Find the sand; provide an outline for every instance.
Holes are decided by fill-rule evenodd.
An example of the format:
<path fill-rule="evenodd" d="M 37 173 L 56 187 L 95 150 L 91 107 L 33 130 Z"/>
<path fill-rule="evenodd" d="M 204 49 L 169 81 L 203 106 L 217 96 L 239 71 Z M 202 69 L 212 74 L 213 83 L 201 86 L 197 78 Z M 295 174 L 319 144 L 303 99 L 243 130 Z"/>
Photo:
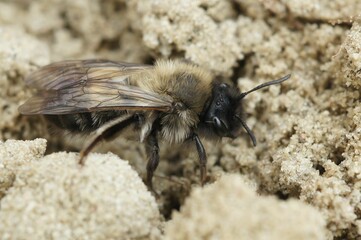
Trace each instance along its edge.
<path fill-rule="evenodd" d="M 250 0 L 225 1 L 221 0 L 174 0 L 126 1 L 122 0 L 36 1 L 0 1 L 0 138 L 4 141 L 0 148 L 0 222 L 0 236 L 4 239 L 21 239 L 32 234 L 38 239 L 74 239 L 79 236 L 86 236 L 90 239 L 134 239 L 142 237 L 177 239 L 208 239 L 228 238 L 242 239 L 241 233 L 249 233 L 254 239 L 267 233 L 275 239 L 284 238 L 334 239 L 361 239 L 361 109 L 359 105 L 361 80 L 361 21 L 358 15 L 361 9 L 361 3 L 353 0 L 318 1 Z M 274 86 L 248 96 L 244 103 L 248 123 L 257 137 L 259 145 L 253 149 L 246 135 L 234 140 L 225 139 L 217 143 L 204 142 L 208 157 L 210 184 L 202 190 L 199 184 L 199 168 L 195 153 L 186 147 L 161 144 L 161 162 L 156 174 L 154 186 L 161 197 L 155 200 L 141 181 L 145 171 L 145 156 L 143 145 L 119 138 L 96 149 L 93 157 L 100 162 L 90 161 L 87 173 L 81 173 L 74 162 L 84 140 L 50 130 L 42 117 L 22 117 L 16 109 L 33 93 L 24 83 L 24 79 L 32 70 L 60 59 L 98 58 L 151 64 L 157 58 L 184 58 L 212 71 L 218 78 L 237 85 L 243 92 L 263 82 L 291 73 L 292 78 L 280 86 Z M 85 198 L 99 207 L 107 205 L 107 197 L 127 201 L 128 197 L 137 201 L 124 211 L 116 211 L 116 201 L 94 218 L 90 218 L 92 209 L 90 202 L 76 215 L 77 202 Z M 126 217 L 134 214 L 136 219 L 128 229 L 120 227 Z M 224 196 L 237 199 L 228 208 L 215 196 Z M 91 190 L 78 197 L 71 192 L 87 185 Z M 69 199 L 66 212 L 56 210 L 63 199 Z M 128 189 L 131 184 L 139 192 L 125 195 L 120 188 Z M 209 212 L 206 204 L 195 214 L 199 202 L 212 202 Z M 207 225 L 192 230 L 186 222 Z M 26 215 L 15 230 L 10 224 Z M 235 219 L 228 227 L 214 227 L 223 222 L 229 223 Z M 123 180 L 120 175 L 126 172 L 133 176 Z M 273 223 L 267 219 L 290 219 Z M 67 185 L 67 178 L 75 180 L 74 185 Z M 144 219 L 139 220 L 138 212 L 144 212 Z M 97 173 L 95 168 L 104 168 L 104 173 Z M 105 181 L 106 176 L 112 176 L 112 183 Z M 221 184 L 234 186 L 234 192 Z M 247 220 L 253 212 L 255 221 Z M 32 209 L 26 205 L 30 202 L 35 202 Z M 36 140 L 24 143 L 18 140 Z M 238 215 L 236 209 L 245 209 Z M 121 160 L 107 151 L 118 155 Z M 289 233 L 282 226 L 288 226 Z M 243 230 L 233 230 L 238 226 Z"/>

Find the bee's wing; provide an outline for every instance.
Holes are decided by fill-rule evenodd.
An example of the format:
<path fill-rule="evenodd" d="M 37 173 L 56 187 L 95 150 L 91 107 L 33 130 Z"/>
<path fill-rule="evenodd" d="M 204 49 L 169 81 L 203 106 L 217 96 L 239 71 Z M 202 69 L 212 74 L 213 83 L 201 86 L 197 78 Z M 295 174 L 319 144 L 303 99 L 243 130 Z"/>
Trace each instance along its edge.
<path fill-rule="evenodd" d="M 87 60 L 83 61 L 68 61 L 51 64 L 40 69 L 32 74 L 26 79 L 26 83 L 30 86 L 38 89 L 39 93 L 35 96 L 31 98 L 18 109 L 23 114 L 65 114 L 96 111 L 113 110 L 148 110 L 169 111 L 172 106 L 173 98 L 152 92 L 145 91 L 138 87 L 129 85 L 129 77 L 133 74 L 152 68 L 153 66 L 113 62 L 105 60 Z"/>
<path fill-rule="evenodd" d="M 152 68 L 152 66 L 148 65 L 115 62 L 113 61 L 98 59 L 92 60 L 79 60 L 56 62 L 43 67 L 29 75 L 25 80 L 27 85 L 40 90 L 59 90 L 74 86 L 83 85 L 87 82 L 94 82 L 99 81 L 100 83 L 105 82 L 113 81 L 116 79 L 117 82 L 126 81 L 129 77 L 129 75 L 139 71 Z"/>

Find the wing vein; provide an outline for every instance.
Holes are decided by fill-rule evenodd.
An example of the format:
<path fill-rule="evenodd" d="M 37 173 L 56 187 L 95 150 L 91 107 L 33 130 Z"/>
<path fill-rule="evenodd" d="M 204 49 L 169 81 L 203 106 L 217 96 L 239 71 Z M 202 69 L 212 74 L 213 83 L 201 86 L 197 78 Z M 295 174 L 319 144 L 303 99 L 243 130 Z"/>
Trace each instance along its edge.
<path fill-rule="evenodd" d="M 95 111 L 120 110 L 144 110 L 169 111 L 172 106 L 173 99 L 169 96 L 143 90 L 137 86 L 131 85 L 129 79 L 135 75 L 152 69 L 152 66 L 137 64 L 123 63 L 119 63 L 106 60 L 77 60 L 73 61 L 66 61 L 51 64 L 40 69 L 32 74 L 26 79 L 26 83 L 30 86 L 39 89 L 38 93 L 19 108 L 19 111 L 24 114 L 66 114 Z"/>

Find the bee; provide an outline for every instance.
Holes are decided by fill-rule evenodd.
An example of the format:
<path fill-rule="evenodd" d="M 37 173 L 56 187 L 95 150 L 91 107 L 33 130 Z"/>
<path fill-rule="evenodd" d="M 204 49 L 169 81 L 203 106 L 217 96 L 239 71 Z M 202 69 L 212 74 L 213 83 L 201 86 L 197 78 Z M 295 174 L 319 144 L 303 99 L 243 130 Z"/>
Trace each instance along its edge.
<path fill-rule="evenodd" d="M 281 83 L 290 78 L 290 74 L 279 79 L 264 83 L 246 92 L 240 92 L 237 88 L 215 80 L 210 72 L 194 64 L 178 60 L 159 60 L 153 65 L 148 65 L 128 63 L 105 60 L 76 60 L 58 62 L 45 66 L 34 72 L 25 80 L 27 85 L 38 90 L 36 95 L 19 107 L 19 113 L 26 115 L 43 115 L 59 128 L 75 133 L 93 133 L 93 137 L 80 152 L 79 164 L 83 164 L 88 153 L 102 140 L 111 140 L 128 129 L 137 134 L 140 141 L 145 143 L 145 147 L 148 158 L 146 184 L 153 190 L 152 179 L 159 162 L 159 140 L 171 143 L 193 142 L 197 149 L 200 167 L 200 180 L 203 186 L 206 180 L 207 166 L 206 152 L 200 138 L 237 138 L 241 133 L 243 127 L 256 146 L 256 139 L 253 133 L 244 120 L 243 113 L 242 100 L 250 93 L 268 86 Z"/>

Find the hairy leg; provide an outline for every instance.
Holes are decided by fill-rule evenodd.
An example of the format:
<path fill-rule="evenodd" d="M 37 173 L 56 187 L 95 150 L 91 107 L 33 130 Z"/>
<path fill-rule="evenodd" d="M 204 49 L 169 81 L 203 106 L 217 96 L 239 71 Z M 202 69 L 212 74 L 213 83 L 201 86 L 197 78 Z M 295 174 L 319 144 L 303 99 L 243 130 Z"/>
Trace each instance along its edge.
<path fill-rule="evenodd" d="M 136 119 L 134 115 L 124 115 L 109 122 L 105 124 L 101 127 L 96 130 L 93 137 L 81 151 L 80 153 L 79 164 L 83 165 L 86 157 L 91 151 L 99 142 L 103 140 L 107 140 L 111 139 L 115 136 L 121 131 L 125 128 L 132 124 L 136 121 Z"/>
<path fill-rule="evenodd" d="M 147 176 L 146 183 L 149 189 L 154 192 L 153 187 L 152 180 L 154 171 L 155 171 L 158 166 L 159 162 L 159 148 L 158 143 L 157 134 L 156 130 L 152 130 L 152 131 L 146 140 L 146 152 L 148 157 L 147 168 Z"/>

